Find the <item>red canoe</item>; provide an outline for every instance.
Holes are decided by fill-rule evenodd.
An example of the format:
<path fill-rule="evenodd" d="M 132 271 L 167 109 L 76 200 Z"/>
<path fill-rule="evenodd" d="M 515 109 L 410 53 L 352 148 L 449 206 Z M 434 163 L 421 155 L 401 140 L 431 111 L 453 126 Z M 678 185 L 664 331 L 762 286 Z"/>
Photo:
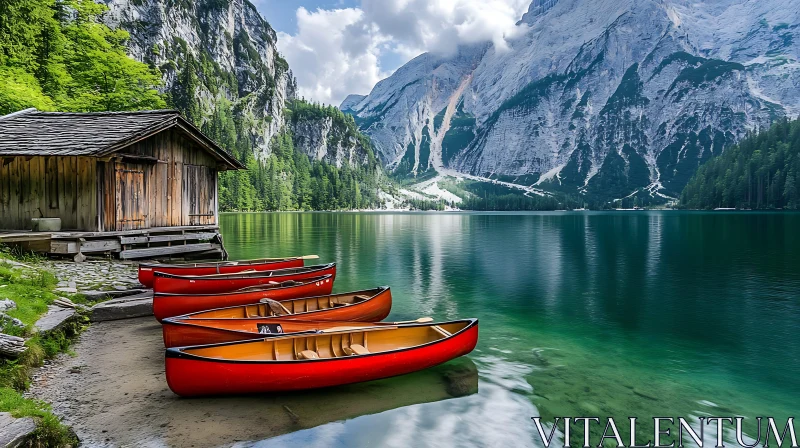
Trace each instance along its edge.
<path fill-rule="evenodd" d="M 153 308 L 155 317 L 160 321 L 166 318 L 212 309 L 258 303 L 261 299 L 269 299 L 280 301 L 312 296 L 327 295 L 331 293 L 334 281 L 331 274 L 295 281 L 286 281 L 279 283 L 222 294 L 180 294 L 154 293 Z"/>
<path fill-rule="evenodd" d="M 166 347 L 173 347 L 227 342 L 263 338 L 265 330 L 271 333 L 286 333 L 330 328 L 332 326 L 352 326 L 354 322 L 377 322 L 386 318 L 391 310 L 392 297 L 389 287 L 381 287 L 376 289 L 324 296 L 296 299 L 275 303 L 262 303 L 218 309 L 164 319 L 162 323 L 163 338 Z"/>
<path fill-rule="evenodd" d="M 336 268 L 335 262 L 330 264 L 257 272 L 245 272 L 234 274 L 228 274 L 197 276 L 181 276 L 158 272 L 154 273 L 154 285 L 153 289 L 155 293 L 190 294 L 215 294 L 232 292 L 247 288 L 271 285 L 291 280 L 296 281 L 327 275 L 331 275 L 335 280 Z M 293 296 L 293 298 L 304 296 Z"/>
<path fill-rule="evenodd" d="M 478 341 L 478 319 L 472 319 L 435 324 L 414 324 L 383 328 L 369 327 L 361 329 L 333 329 L 320 334 L 298 334 L 212 345 L 166 349 L 166 377 L 170 389 L 178 395 L 187 396 L 277 392 L 327 387 L 372 380 L 410 373 L 437 365 L 471 352 Z"/>
<path fill-rule="evenodd" d="M 188 264 L 171 264 L 149 263 L 139 265 L 138 274 L 138 278 L 140 283 L 148 288 L 152 288 L 154 281 L 154 272 L 161 272 L 176 275 L 198 275 L 231 274 L 250 270 L 263 271 L 299 267 L 304 267 L 304 257 L 291 257 L 293 258 L 275 259 L 267 259 L 240 261 Z"/>

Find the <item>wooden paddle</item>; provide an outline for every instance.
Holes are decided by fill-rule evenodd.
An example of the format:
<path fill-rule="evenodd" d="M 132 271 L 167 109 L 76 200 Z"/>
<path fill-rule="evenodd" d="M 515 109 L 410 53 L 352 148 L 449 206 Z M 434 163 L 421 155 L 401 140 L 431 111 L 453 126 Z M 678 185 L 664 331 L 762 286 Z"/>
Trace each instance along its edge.
<path fill-rule="evenodd" d="M 429 317 L 423 317 L 412 321 L 404 321 L 388 323 L 387 324 L 399 325 L 404 324 L 422 323 L 426 323 L 433 322 L 433 318 Z"/>
<path fill-rule="evenodd" d="M 408 321 L 385 323 L 386 325 L 367 326 L 367 327 L 362 326 L 342 327 L 327 329 L 322 331 L 323 333 L 327 333 L 345 331 L 361 331 L 381 329 L 397 329 L 398 325 L 418 323 L 426 323 L 434 321 L 431 317 L 423 317 L 412 321 Z"/>
<path fill-rule="evenodd" d="M 261 303 L 269 305 L 273 305 L 273 304 L 278 306 L 287 314 L 285 315 L 289 315 L 294 314 L 281 303 L 272 299 L 266 298 L 259 300 L 259 303 Z"/>
<path fill-rule="evenodd" d="M 241 263 L 253 262 L 262 261 L 271 261 L 290 260 L 294 259 L 307 260 L 315 260 L 320 258 L 319 255 L 305 255 L 303 256 L 292 257 L 282 258 L 272 258 L 258 259 L 244 260 L 232 261 L 224 263 L 226 265 L 230 265 L 235 266 Z"/>
<path fill-rule="evenodd" d="M 370 331 L 388 329 L 396 329 L 399 327 L 392 325 L 388 326 L 379 326 L 365 327 L 361 326 L 345 327 L 341 327 L 322 330 L 321 329 L 320 333 L 335 333 L 342 332 L 365 331 Z"/>

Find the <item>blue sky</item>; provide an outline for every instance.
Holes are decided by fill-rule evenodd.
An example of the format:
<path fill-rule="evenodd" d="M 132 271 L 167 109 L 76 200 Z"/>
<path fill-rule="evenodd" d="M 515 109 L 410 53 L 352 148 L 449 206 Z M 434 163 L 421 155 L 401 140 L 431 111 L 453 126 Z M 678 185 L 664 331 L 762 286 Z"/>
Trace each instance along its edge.
<path fill-rule="evenodd" d="M 328 9 L 353 8 L 358 7 L 360 2 L 357 0 L 254 0 L 253 2 L 259 9 L 264 17 L 276 31 L 282 32 L 290 34 L 294 34 L 298 31 L 297 27 L 296 12 L 299 7 L 303 7 L 310 11 L 318 9 Z"/>
<path fill-rule="evenodd" d="M 287 60 L 298 82 L 299 94 L 307 99 L 327 104 L 339 105 L 348 94 L 368 94 L 377 82 L 389 76 L 398 68 L 423 52 L 445 54 L 452 53 L 460 44 L 486 41 L 505 46 L 506 36 L 515 34 L 517 22 L 532 0 L 251 0 L 278 34 L 278 49 Z"/>

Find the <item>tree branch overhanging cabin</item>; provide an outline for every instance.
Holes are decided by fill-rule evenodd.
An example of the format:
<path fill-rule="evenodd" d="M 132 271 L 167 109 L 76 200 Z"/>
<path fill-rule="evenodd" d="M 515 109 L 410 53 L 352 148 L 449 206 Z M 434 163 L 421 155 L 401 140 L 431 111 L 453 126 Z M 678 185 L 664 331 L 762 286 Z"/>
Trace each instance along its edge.
<path fill-rule="evenodd" d="M 217 175 L 219 171 L 245 169 L 241 164 L 173 110 L 96 113 L 52 113 L 29 109 L 0 117 L 0 230 L 30 230 L 34 218 L 60 218 L 61 232 L 50 232 L 50 247 L 34 234 L 28 233 L 29 248 L 49 253 L 116 252 L 124 259 L 214 250 L 223 251 L 218 231 L 218 206 Z M 25 233 L 0 233 L 0 242 L 26 241 Z M 210 243 L 189 243 L 189 241 L 219 240 L 218 248 Z"/>

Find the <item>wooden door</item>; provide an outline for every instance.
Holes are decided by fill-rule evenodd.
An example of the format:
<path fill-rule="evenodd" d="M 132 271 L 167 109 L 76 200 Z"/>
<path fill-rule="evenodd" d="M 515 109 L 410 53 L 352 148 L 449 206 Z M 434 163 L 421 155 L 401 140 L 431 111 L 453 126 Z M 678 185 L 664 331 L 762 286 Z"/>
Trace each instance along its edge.
<path fill-rule="evenodd" d="M 210 167 L 195 165 L 185 165 L 183 176 L 182 209 L 182 221 L 183 225 L 207 225 L 215 223 L 215 205 L 216 187 L 215 178 L 216 174 Z"/>
<path fill-rule="evenodd" d="M 149 199 L 145 177 L 145 166 L 140 164 L 117 163 L 115 167 L 116 193 L 116 231 L 148 228 Z"/>

